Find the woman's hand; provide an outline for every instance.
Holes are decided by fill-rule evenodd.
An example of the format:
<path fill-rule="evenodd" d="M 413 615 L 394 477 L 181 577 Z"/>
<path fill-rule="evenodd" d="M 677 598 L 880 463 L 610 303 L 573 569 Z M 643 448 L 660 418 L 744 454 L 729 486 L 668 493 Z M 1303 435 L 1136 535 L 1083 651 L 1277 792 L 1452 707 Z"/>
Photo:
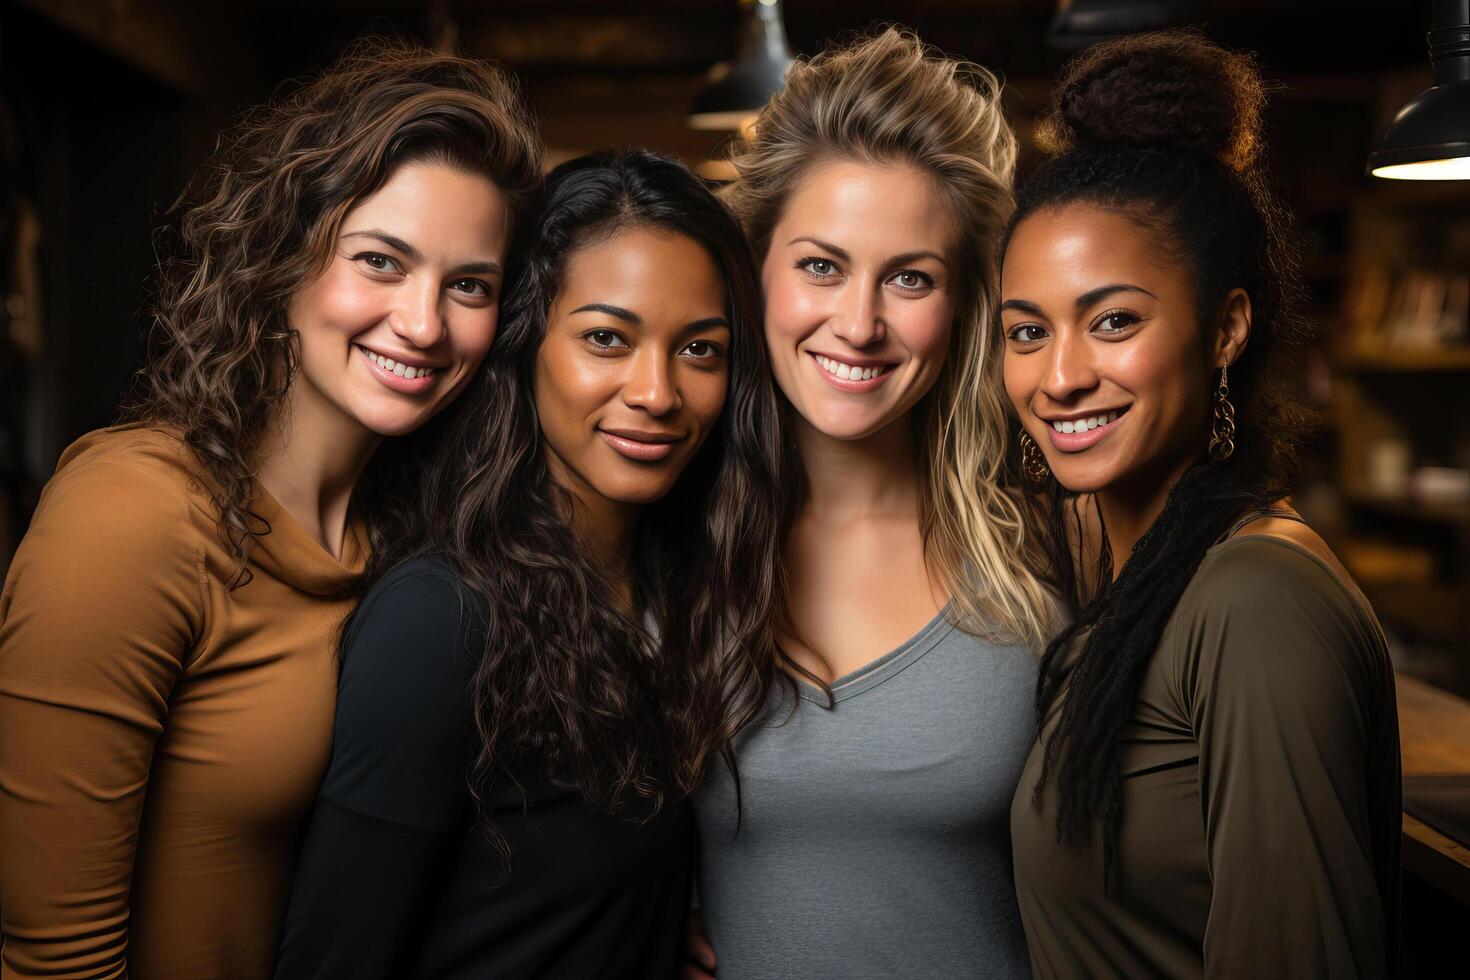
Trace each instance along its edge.
<path fill-rule="evenodd" d="M 716 960 L 714 951 L 704 933 L 701 915 L 697 909 L 690 912 L 686 944 L 686 961 L 680 980 L 714 980 L 716 969 Z"/>

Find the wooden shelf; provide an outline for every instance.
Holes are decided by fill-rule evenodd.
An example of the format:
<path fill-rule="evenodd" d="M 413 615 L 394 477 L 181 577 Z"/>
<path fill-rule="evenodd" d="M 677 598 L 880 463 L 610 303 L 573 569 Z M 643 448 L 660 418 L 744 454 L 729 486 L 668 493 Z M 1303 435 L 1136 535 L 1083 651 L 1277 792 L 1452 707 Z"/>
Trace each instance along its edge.
<path fill-rule="evenodd" d="M 1408 520 L 1470 528 L 1470 502 L 1460 501 L 1429 501 L 1407 495 L 1383 495 L 1352 491 L 1344 493 L 1343 498 L 1349 507 L 1371 510 L 1387 516 Z"/>
<path fill-rule="evenodd" d="M 1353 373 L 1441 373 L 1470 372 L 1470 347 L 1428 349 L 1396 348 L 1343 351 L 1337 355 L 1334 365 L 1338 370 Z"/>

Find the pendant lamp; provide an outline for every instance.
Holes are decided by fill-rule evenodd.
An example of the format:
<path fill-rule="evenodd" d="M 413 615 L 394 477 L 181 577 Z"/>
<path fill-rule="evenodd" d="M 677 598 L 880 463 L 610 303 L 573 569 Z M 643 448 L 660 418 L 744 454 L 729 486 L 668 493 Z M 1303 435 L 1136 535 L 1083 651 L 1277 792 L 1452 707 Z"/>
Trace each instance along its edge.
<path fill-rule="evenodd" d="M 782 22 L 780 0 L 741 0 L 742 14 L 741 38 L 737 58 L 733 63 L 723 62 L 711 69 L 707 82 L 697 95 L 689 111 L 687 123 L 693 129 L 738 131 L 759 112 L 772 95 L 781 89 L 786 72 L 792 62 Z"/>
<path fill-rule="evenodd" d="M 1431 27 L 1427 37 L 1435 84 L 1404 105 L 1391 121 L 1368 160 L 1368 173 L 1379 178 L 1415 180 L 1470 180 L 1470 0 L 1433 0 Z"/>

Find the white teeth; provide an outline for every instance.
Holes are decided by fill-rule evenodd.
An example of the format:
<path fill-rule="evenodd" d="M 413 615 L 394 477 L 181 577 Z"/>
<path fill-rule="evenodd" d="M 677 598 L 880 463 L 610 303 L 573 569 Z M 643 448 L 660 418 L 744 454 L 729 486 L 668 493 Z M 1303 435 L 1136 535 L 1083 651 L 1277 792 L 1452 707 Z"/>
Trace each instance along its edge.
<path fill-rule="evenodd" d="M 1085 432 L 1110 423 L 1116 420 L 1120 413 L 1116 411 L 1112 411 L 1105 414 L 1072 421 L 1053 421 L 1052 425 L 1055 431 L 1066 434 Z"/>
<path fill-rule="evenodd" d="M 836 377 L 846 380 L 869 380 L 883 373 L 885 369 L 881 366 L 867 367 L 860 367 L 851 365 L 820 355 L 814 357 L 822 368 Z"/>
<path fill-rule="evenodd" d="M 364 347 L 359 347 L 372 362 L 382 368 L 408 380 L 430 376 L 436 369 L 426 367 L 416 368 L 383 356 Z"/>

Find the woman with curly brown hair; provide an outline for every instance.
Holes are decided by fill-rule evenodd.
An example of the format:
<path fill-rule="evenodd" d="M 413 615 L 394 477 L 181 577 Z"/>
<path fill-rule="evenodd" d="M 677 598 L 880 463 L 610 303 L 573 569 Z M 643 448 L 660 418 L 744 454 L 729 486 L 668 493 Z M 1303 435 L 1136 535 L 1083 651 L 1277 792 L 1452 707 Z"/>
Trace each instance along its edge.
<path fill-rule="evenodd" d="M 1394 972 L 1400 839 L 1399 758 L 1392 668 L 1373 612 L 1337 559 L 1287 500 L 1298 414 L 1289 395 L 1299 284 L 1260 165 L 1263 82 L 1251 61 L 1189 33 L 1140 36 L 1099 46 L 1076 60 L 1061 81 L 1047 132 L 1054 155 L 1021 190 L 1001 269 L 1005 385 L 1024 433 L 1026 469 L 1051 500 L 1053 568 L 1078 608 L 1075 621 L 1047 647 L 1036 698 L 1043 727 L 1010 812 L 1018 894 L 1036 977 L 1380 977 Z M 1079 512 L 1103 533 L 1076 535 Z"/>
<path fill-rule="evenodd" d="M 126 425 L 90 433 L 65 452 L 9 574 L 0 608 L 0 892 L 5 976 L 245 978 L 269 976 L 289 886 L 296 831 L 328 762 L 336 690 L 336 632 L 376 537 L 375 518 L 399 486 L 378 444 L 418 429 L 451 402 L 475 373 L 493 337 L 509 245 L 539 179 L 540 143 L 512 85 L 489 65 L 376 42 L 356 49 L 320 78 L 244 121 L 204 172 L 198 203 L 179 212 L 172 252 L 163 267 L 142 391 Z"/>

